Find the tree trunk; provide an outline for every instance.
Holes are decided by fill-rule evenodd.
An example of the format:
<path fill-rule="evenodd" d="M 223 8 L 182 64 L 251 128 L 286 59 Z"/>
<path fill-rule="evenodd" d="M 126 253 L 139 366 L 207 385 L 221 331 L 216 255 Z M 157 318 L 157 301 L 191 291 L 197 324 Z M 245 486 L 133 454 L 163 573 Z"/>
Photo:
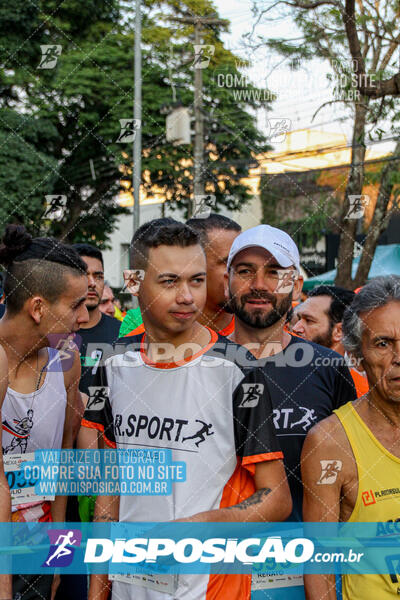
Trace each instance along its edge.
<path fill-rule="evenodd" d="M 367 233 L 354 282 L 354 288 L 358 287 L 362 285 L 366 282 L 379 237 L 386 228 L 392 213 L 395 208 L 395 202 L 392 208 L 388 209 L 390 199 L 394 186 L 391 175 L 400 169 L 400 138 L 393 153 L 394 160 L 388 161 L 381 174 L 380 185 L 377 201 L 372 220 Z"/>
<path fill-rule="evenodd" d="M 350 200 L 350 196 L 357 196 L 362 194 L 364 175 L 364 162 L 366 149 L 364 139 L 366 118 L 369 100 L 365 97 L 361 97 L 360 102 L 355 103 L 355 116 L 353 132 L 350 173 L 348 179 L 346 188 L 340 225 L 341 229 L 338 258 L 337 273 L 335 281 L 335 285 L 341 286 L 352 290 L 353 284 L 351 270 L 352 269 L 353 253 L 358 220 L 353 218 L 346 218 L 351 215 L 350 211 L 352 204 Z"/>

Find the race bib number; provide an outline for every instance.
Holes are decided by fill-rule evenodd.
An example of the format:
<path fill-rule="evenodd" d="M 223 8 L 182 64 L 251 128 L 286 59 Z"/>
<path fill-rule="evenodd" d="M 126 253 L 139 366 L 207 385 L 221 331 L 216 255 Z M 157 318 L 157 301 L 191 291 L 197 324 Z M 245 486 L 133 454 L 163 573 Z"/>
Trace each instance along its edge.
<path fill-rule="evenodd" d="M 298 586 L 303 586 L 304 584 L 303 575 L 293 575 L 265 573 L 252 574 L 252 581 L 251 590 L 254 591 L 268 589 L 288 588 Z"/>
<path fill-rule="evenodd" d="M 43 495 L 39 496 L 35 494 L 35 484 L 40 480 L 30 475 L 26 479 L 23 467 L 23 463 L 28 462 L 34 462 L 35 458 L 34 453 L 21 454 L 7 454 L 3 456 L 4 469 L 6 478 L 10 489 L 11 499 L 13 507 L 27 503 L 39 503 L 45 501 L 54 501 L 55 495 Z"/>
<path fill-rule="evenodd" d="M 143 575 L 135 574 L 109 574 L 109 579 L 113 581 L 118 581 L 131 584 L 136 585 L 164 593 L 175 594 L 178 587 L 178 574 L 158 574 L 154 575 L 150 574 Z"/>

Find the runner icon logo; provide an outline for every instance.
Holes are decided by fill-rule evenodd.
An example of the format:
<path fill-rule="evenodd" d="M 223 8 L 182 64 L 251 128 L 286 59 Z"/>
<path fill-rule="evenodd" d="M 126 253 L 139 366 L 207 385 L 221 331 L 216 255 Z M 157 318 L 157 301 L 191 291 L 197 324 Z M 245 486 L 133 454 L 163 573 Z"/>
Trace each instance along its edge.
<path fill-rule="evenodd" d="M 13 436 L 9 445 L 3 448 L 3 454 L 7 454 L 13 452 L 16 448 L 22 453 L 26 453 L 28 442 L 33 424 L 33 419 L 34 411 L 28 408 L 26 417 L 19 419 L 15 418 L 9 423 L 6 419 L 2 424 L 2 429 Z"/>
<path fill-rule="evenodd" d="M 82 537 L 82 532 L 78 530 L 58 529 L 47 531 L 50 542 L 50 548 L 46 559 L 42 566 L 43 567 L 68 567 L 72 562 L 75 549 L 80 546 Z"/>
<path fill-rule="evenodd" d="M 306 407 L 299 406 L 298 408 L 303 411 L 303 416 L 297 421 L 291 424 L 290 428 L 292 428 L 296 426 L 302 425 L 303 430 L 305 431 L 311 426 L 313 421 L 317 420 L 317 416 L 314 409 L 310 409 Z"/>
<path fill-rule="evenodd" d="M 52 69 L 57 65 L 58 58 L 61 54 L 62 50 L 62 45 L 41 45 L 40 48 L 41 48 L 42 56 L 39 64 L 37 68 L 42 69 Z"/>
<path fill-rule="evenodd" d="M 331 484 L 335 483 L 338 475 L 342 468 L 342 461 L 338 460 L 320 460 L 321 468 L 321 474 L 319 479 L 317 482 L 318 485 Z"/>
<path fill-rule="evenodd" d="M 203 45 L 194 44 L 194 52 L 195 54 L 192 66 L 197 69 L 204 69 L 208 67 L 211 59 L 214 55 L 215 50 L 215 46 L 207 44 L 207 45 L 201 44 Z"/>
<path fill-rule="evenodd" d="M 121 131 L 115 143 L 129 143 L 133 142 L 136 136 L 137 131 L 141 128 L 141 119 L 119 119 Z"/>
<path fill-rule="evenodd" d="M 195 443 L 196 447 L 198 447 L 200 443 L 205 441 L 206 437 L 204 436 L 210 436 L 214 434 L 214 432 L 210 430 L 212 429 L 212 424 L 208 424 L 201 420 L 197 419 L 196 418 L 196 422 L 201 423 L 202 425 L 198 431 L 194 434 L 191 436 L 184 437 L 181 442 L 185 442 L 187 440 L 194 439 L 192 440 L 197 439 Z"/>
<path fill-rule="evenodd" d="M 99 411 L 103 409 L 107 398 L 109 394 L 109 387 L 101 386 L 89 386 L 88 391 L 89 389 L 89 399 L 87 403 L 86 410 L 99 410 Z"/>
<path fill-rule="evenodd" d="M 243 398 L 239 406 L 241 408 L 249 408 L 256 407 L 258 404 L 262 394 L 264 390 L 264 384 L 242 384 L 243 394 Z"/>

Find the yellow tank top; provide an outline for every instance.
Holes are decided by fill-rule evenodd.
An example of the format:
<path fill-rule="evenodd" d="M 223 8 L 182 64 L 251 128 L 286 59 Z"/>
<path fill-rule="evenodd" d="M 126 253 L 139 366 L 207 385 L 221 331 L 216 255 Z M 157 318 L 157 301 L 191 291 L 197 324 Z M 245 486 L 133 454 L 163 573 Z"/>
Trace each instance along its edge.
<path fill-rule="evenodd" d="M 350 402 L 334 411 L 344 428 L 352 449 L 356 461 L 358 473 L 358 493 L 354 508 L 348 522 L 384 522 L 400 520 L 400 459 L 389 452 L 376 438 L 353 407 L 354 403 Z M 399 598 L 400 590 L 400 576 L 384 574 L 377 575 L 344 575 L 342 579 L 344 600 L 384 600 L 395 597 Z"/>

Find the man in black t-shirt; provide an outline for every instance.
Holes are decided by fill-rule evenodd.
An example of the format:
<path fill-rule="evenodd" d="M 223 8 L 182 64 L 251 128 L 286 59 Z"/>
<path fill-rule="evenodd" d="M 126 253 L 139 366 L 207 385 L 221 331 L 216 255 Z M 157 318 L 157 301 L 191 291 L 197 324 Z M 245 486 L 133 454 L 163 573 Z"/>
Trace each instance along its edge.
<path fill-rule="evenodd" d="M 265 225 L 260 225 L 242 233 L 234 240 L 229 255 L 225 277 L 226 293 L 235 317 L 235 331 L 228 337 L 249 350 L 255 358 L 266 379 L 273 409 L 273 420 L 280 446 L 284 455 L 284 462 L 293 502 L 293 509 L 288 521 L 301 521 L 303 493 L 300 468 L 301 451 L 308 430 L 316 423 L 331 414 L 334 409 L 356 398 L 356 391 L 343 357 L 331 350 L 289 334 L 285 328 L 285 322 L 293 301 L 299 298 L 302 286 L 298 248 L 289 235 L 279 229 Z M 304 600 L 305 596 L 302 575 L 291 576 L 268 573 L 268 578 L 254 572 L 251 585 L 262 594 L 284 595 L 285 600 Z"/>
<path fill-rule="evenodd" d="M 99 365 L 111 352 L 112 345 L 119 337 L 120 321 L 102 313 L 99 307 L 104 287 L 104 265 L 101 251 L 91 245 L 81 243 L 73 246 L 87 265 L 88 285 L 88 293 L 86 303 L 89 315 L 89 320 L 79 331 L 81 342 L 80 350 L 82 367 L 82 373 L 79 390 L 89 395 L 89 387 Z"/>
<path fill-rule="evenodd" d="M 295 243 L 285 232 L 267 225 L 261 225 L 246 231 L 238 236 L 233 243 L 228 260 L 226 279 L 226 292 L 230 299 L 230 305 L 235 315 L 235 330 L 230 339 L 248 348 L 254 356 L 267 379 L 273 407 L 274 423 L 284 456 L 284 460 L 293 501 L 293 510 L 289 520 L 302 521 L 302 488 L 300 468 L 300 455 L 307 432 L 314 424 L 330 415 L 334 409 L 356 398 L 356 391 L 350 374 L 343 357 L 331 350 L 288 333 L 285 328 L 286 316 L 294 301 L 300 296 L 302 284 L 300 273 L 299 254 Z"/>

